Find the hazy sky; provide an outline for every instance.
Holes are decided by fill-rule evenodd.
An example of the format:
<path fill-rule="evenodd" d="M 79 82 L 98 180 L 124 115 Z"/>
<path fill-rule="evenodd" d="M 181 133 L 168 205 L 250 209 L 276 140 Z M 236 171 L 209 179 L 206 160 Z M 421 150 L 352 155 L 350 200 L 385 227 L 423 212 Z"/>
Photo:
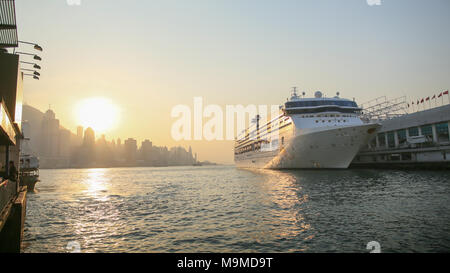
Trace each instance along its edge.
<path fill-rule="evenodd" d="M 232 0 L 224 1 L 202 0 L 158 1 L 126 0 L 81 0 L 81 6 L 69 6 L 66 0 L 16 0 L 16 6 L 20 40 L 39 42 L 44 48 L 41 81 L 26 80 L 23 94 L 27 103 L 44 111 L 51 105 L 63 125 L 75 132 L 77 121 L 74 111 L 75 104 L 82 99 L 101 96 L 111 99 L 121 110 L 120 126 L 106 133 L 108 137 L 150 139 L 157 145 L 190 145 L 199 153 L 200 159 L 231 163 L 233 159 L 233 143 L 197 141 L 176 143 L 171 137 L 170 130 L 174 120 L 170 115 L 172 107 L 178 104 L 193 105 L 193 96 L 203 96 L 205 104 L 278 104 L 284 102 L 293 85 L 312 95 L 313 91 L 320 90 L 331 96 L 338 90 L 342 96 L 363 102 L 382 95 L 393 97 L 407 95 L 410 100 L 424 97 L 450 88 L 450 0 L 382 0 L 381 6 L 369 6 L 365 0 L 326 0 L 294 1 Z"/>

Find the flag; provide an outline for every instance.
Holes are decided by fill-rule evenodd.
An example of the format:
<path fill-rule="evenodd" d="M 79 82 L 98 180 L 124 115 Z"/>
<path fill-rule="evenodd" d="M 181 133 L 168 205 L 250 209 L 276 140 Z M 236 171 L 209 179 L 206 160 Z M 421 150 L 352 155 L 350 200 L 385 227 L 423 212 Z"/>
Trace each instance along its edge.
<path fill-rule="evenodd" d="M 442 91 L 438 96 L 438 98 L 442 96 Z"/>
<path fill-rule="evenodd" d="M 443 92 L 444 95 L 448 95 L 449 93 L 448 89 L 447 91 Z"/>
<path fill-rule="evenodd" d="M 424 101 L 424 99 L 423 99 L 419 102 L 423 103 Z"/>
<path fill-rule="evenodd" d="M 410 105 L 408 102 L 408 107 L 409 109 Z"/>
<path fill-rule="evenodd" d="M 435 99 L 436 97 L 436 95 L 433 95 L 432 99 Z"/>
<path fill-rule="evenodd" d="M 419 99 L 417 102 L 417 106 L 419 103 Z"/>
<path fill-rule="evenodd" d="M 412 102 L 412 105 L 414 105 L 414 102 Z"/>
<path fill-rule="evenodd" d="M 426 101 L 429 101 L 430 97 L 428 97 L 427 96 Z"/>

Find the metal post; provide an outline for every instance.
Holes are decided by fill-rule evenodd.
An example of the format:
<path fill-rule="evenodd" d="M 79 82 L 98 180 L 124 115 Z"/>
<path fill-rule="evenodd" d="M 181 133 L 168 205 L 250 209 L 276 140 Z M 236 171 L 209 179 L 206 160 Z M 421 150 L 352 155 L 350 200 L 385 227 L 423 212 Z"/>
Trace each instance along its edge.
<path fill-rule="evenodd" d="M 394 131 L 394 139 L 395 147 L 398 148 L 399 144 L 398 136 L 397 131 Z"/>
<path fill-rule="evenodd" d="M 448 127 L 449 139 L 446 140 L 449 141 L 450 141 L 450 121 L 447 122 Z"/>
<path fill-rule="evenodd" d="M 8 143 L 5 147 L 5 158 L 6 162 L 5 167 L 5 174 L 6 178 L 10 179 L 9 178 L 9 157 L 10 159 L 9 154 L 9 146 Z"/>
<path fill-rule="evenodd" d="M 432 124 L 432 128 L 433 142 L 437 143 L 438 141 L 437 131 L 436 128 L 436 124 Z"/>

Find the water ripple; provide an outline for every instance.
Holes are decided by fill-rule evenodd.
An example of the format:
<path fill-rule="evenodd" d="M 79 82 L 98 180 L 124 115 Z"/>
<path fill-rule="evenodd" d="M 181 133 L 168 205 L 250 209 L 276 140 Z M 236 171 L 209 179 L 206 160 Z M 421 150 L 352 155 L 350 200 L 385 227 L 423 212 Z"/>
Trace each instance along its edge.
<path fill-rule="evenodd" d="M 68 242 L 78 241 L 83 252 L 365 252 L 365 247 L 368 241 L 379 241 L 384 252 L 449 252 L 450 245 L 450 172 L 420 172 L 358 170 L 326 171 L 304 171 L 240 170 L 230 166 L 207 167 L 133 168 L 71 170 L 41 170 L 41 182 L 37 185 L 38 193 L 29 195 L 25 233 L 24 252 L 64 252 Z"/>

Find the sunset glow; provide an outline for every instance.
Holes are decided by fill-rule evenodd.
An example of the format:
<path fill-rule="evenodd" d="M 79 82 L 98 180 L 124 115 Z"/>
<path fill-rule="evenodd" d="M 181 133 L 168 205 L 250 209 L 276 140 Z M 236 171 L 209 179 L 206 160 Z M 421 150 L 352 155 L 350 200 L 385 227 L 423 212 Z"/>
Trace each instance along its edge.
<path fill-rule="evenodd" d="M 76 108 L 76 115 L 78 123 L 85 128 L 90 127 L 95 131 L 99 133 L 103 133 L 117 126 L 119 119 L 119 110 L 117 106 L 110 100 L 105 98 L 91 98 L 83 100 L 79 103 Z"/>

